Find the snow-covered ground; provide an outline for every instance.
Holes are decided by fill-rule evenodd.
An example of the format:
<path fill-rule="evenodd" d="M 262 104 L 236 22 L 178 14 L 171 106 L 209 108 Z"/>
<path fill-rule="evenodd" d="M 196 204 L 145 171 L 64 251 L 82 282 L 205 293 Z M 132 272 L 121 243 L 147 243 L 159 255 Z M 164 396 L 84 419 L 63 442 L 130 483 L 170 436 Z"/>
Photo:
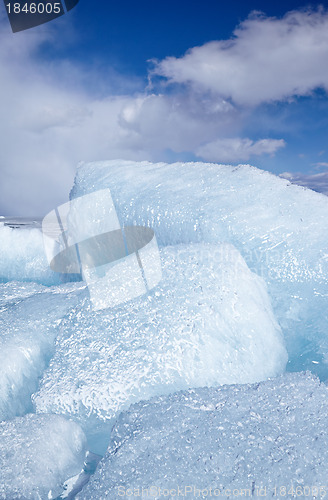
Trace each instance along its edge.
<path fill-rule="evenodd" d="M 3 440 L 4 460 L 0 473 L 0 498 L 49 498 L 58 495 L 64 481 L 82 471 L 84 450 L 104 454 L 109 443 L 109 450 L 80 499 L 118 499 L 118 488 L 188 486 L 190 482 L 198 488 L 252 488 L 276 485 L 323 486 L 328 435 L 326 385 L 309 375 L 282 373 L 310 370 L 324 381 L 328 379 L 328 198 L 249 166 L 232 167 L 197 163 L 173 165 L 114 161 L 80 165 L 71 194 L 72 199 L 109 187 L 121 225 L 152 226 L 159 244 L 163 276 L 159 284 L 143 296 L 109 309 L 93 311 L 85 281 L 67 282 L 67 277 L 51 271 L 45 255 L 41 232 L 37 229 L 14 229 L 0 224 L 0 419 L 11 434 L 26 433 L 32 444 L 17 440 L 16 451 Z M 19 489 L 18 482 L 8 482 L 13 459 L 28 481 Z M 81 204 L 81 219 L 92 221 L 92 206 Z M 39 461 L 54 472 L 43 482 Z M 55 447 L 57 429 L 63 429 L 61 438 L 68 442 Z M 70 432 L 80 436 L 73 447 L 69 439 Z M 19 460 L 15 454 L 20 446 L 26 449 Z M 49 426 L 49 440 L 44 440 L 43 428 Z M 74 479 L 67 483 L 74 489 Z"/>

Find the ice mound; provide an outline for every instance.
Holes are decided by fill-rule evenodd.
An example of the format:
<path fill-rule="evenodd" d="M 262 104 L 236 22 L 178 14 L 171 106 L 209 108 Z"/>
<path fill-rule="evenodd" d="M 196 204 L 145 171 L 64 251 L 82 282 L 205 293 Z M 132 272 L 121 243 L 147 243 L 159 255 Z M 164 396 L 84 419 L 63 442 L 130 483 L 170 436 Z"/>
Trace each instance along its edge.
<path fill-rule="evenodd" d="M 121 225 L 145 225 L 153 228 L 159 245 L 169 245 L 204 241 L 209 243 L 230 242 L 239 250 L 251 270 L 262 276 L 267 283 L 276 317 L 282 327 L 286 339 L 290 363 L 287 369 L 294 370 L 311 369 L 324 379 L 328 378 L 328 297 L 327 293 L 328 271 L 328 198 L 264 171 L 246 165 L 237 167 L 199 163 L 152 164 L 148 162 L 114 161 L 80 164 L 70 198 L 76 197 L 104 188 L 110 189 Z"/>
<path fill-rule="evenodd" d="M 28 281 L 42 283 L 45 285 L 52 285 L 61 283 L 61 276 L 50 269 L 44 250 L 42 232 L 37 229 L 14 229 L 0 224 L 0 283 L 12 280 L 21 281 Z"/>
<path fill-rule="evenodd" d="M 108 451 L 88 484 L 77 498 L 81 500 L 116 499 L 122 497 L 151 499 L 168 498 L 250 497 L 281 498 L 322 498 L 326 495 L 328 451 L 328 388 L 311 375 L 304 374 L 288 374 L 259 384 L 195 389 L 155 398 L 147 402 L 139 402 L 120 415 L 113 430 Z"/>
<path fill-rule="evenodd" d="M 7 422 L 0 423 L 0 498 L 8 500 L 28 499 L 35 500 L 54 498 L 62 491 L 61 484 L 69 477 L 79 473 L 83 465 L 86 442 L 85 437 L 81 429 L 76 423 L 68 421 L 57 415 L 34 415 L 30 414 Z M 52 494 L 48 495 L 50 489 Z"/>
<path fill-rule="evenodd" d="M 36 390 L 39 378 L 53 353 L 53 345 L 62 317 L 73 308 L 78 299 L 76 294 L 70 293 L 67 289 L 68 285 L 51 289 L 34 283 L 25 283 L 12 282 L 0 285 L 0 420 L 23 414 L 32 409 L 30 396 Z"/>
<path fill-rule="evenodd" d="M 83 299 L 61 324 L 54 354 L 40 384 L 39 390 L 33 397 L 37 412 L 50 412 L 63 414 L 77 420 L 86 432 L 91 450 L 100 454 L 107 445 L 109 429 L 117 414 L 133 402 L 191 387 L 259 381 L 281 373 L 285 368 L 287 357 L 280 329 L 274 317 L 264 281 L 249 270 L 239 253 L 230 245 L 193 244 L 161 248 L 163 280 L 148 294 L 116 307 L 98 312 L 92 311 L 88 298 Z"/>

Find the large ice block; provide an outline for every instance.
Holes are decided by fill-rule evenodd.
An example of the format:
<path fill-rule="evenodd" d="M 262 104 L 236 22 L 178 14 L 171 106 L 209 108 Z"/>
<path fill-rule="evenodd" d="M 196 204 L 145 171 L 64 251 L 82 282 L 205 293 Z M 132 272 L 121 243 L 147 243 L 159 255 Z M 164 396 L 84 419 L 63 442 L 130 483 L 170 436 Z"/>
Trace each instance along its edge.
<path fill-rule="evenodd" d="M 257 384 L 194 389 L 137 403 L 120 415 L 114 427 L 108 451 L 85 489 L 78 495 L 77 500 L 116 500 L 120 498 L 142 498 L 148 500 L 187 498 L 324 498 L 327 493 L 328 430 L 328 387 L 309 374 L 289 374 Z"/>
<path fill-rule="evenodd" d="M 276 317 L 281 325 L 286 339 L 289 356 L 288 370 L 310 369 L 324 379 L 328 378 L 328 297 L 327 293 L 328 277 L 328 197 L 296 185 L 292 185 L 289 181 L 247 165 L 234 166 L 198 163 L 176 163 L 172 164 L 114 160 L 104 162 L 82 163 L 77 171 L 71 198 L 105 188 L 110 189 L 120 222 L 124 225 L 145 225 L 154 229 L 159 245 L 168 245 L 203 241 L 212 243 L 231 242 L 240 252 L 251 270 L 262 276 L 267 283 Z"/>
<path fill-rule="evenodd" d="M 77 420 L 88 435 L 91 451 L 102 452 L 107 443 L 109 430 L 114 418 L 132 402 L 185 388 L 228 383 L 254 382 L 279 374 L 285 369 L 287 356 L 280 328 L 274 317 L 264 281 L 251 272 L 237 250 L 230 245 L 193 244 L 161 248 L 163 278 L 157 286 L 146 295 L 111 309 L 94 312 L 86 297 L 62 322 L 55 346 L 55 353 L 41 381 L 39 390 L 33 397 L 37 412 L 51 412 L 64 414 Z"/>

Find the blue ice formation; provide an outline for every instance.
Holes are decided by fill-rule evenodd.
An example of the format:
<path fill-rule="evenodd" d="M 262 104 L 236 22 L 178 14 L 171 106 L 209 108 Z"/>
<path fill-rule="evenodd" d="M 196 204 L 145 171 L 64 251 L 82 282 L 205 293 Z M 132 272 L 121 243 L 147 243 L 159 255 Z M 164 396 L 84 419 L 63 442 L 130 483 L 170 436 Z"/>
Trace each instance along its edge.
<path fill-rule="evenodd" d="M 14 230 L 0 225 L 0 419 L 14 437 L 16 422 L 24 422 L 24 434 L 39 443 L 36 455 L 46 458 L 48 447 L 32 422 L 38 422 L 41 432 L 44 423 L 50 436 L 63 426 L 56 420 L 47 420 L 51 412 L 76 421 L 88 438 L 88 449 L 97 453 L 107 449 L 112 425 L 117 421 L 109 450 L 99 470 L 80 498 L 117 498 L 116 485 L 154 484 L 164 486 L 161 467 L 167 466 L 167 484 L 177 476 L 185 483 L 193 478 L 201 488 L 212 485 L 207 481 L 219 469 L 223 489 L 243 483 L 255 492 L 264 476 L 269 484 L 292 484 L 296 487 L 323 483 L 327 460 L 327 388 L 309 375 L 289 374 L 263 382 L 284 372 L 288 356 L 287 371 L 310 370 L 324 380 L 328 379 L 328 230 L 328 198 L 249 166 L 233 167 L 199 163 L 155 164 L 139 162 L 112 161 L 80 165 L 71 194 L 71 199 L 105 188 L 110 189 L 121 226 L 134 225 L 153 227 L 160 247 L 163 279 L 151 292 L 115 307 L 97 311 L 92 310 L 87 286 L 83 281 L 66 283 L 66 277 L 49 271 L 41 234 L 37 229 Z M 28 481 L 35 489 L 29 498 L 47 498 L 46 490 L 58 491 L 60 484 L 78 469 L 67 468 L 53 437 L 49 437 L 49 446 L 53 453 L 52 479 L 47 483 Z M 32 465 L 27 477 L 41 475 L 38 461 L 27 454 L 30 443 L 17 466 L 24 472 L 24 463 Z M 80 216 L 90 224 L 101 209 L 82 202 Z M 3 491 L 11 491 L 11 481 L 8 474 L 3 480 Z M 8 467 L 12 467 L 10 451 L 6 452 Z M 63 439 L 70 440 L 64 424 Z M 101 217 L 93 222 L 101 227 Z M 25 416 L 34 411 L 38 416 Z M 63 453 L 69 452 L 64 442 Z"/>
<path fill-rule="evenodd" d="M 153 228 L 160 246 L 201 242 L 216 244 L 226 242 L 235 246 L 252 271 L 263 277 L 267 284 L 275 315 L 283 331 L 289 355 L 288 369 L 293 371 L 310 369 L 324 379 L 328 378 L 328 296 L 327 292 L 328 272 L 328 200 L 326 196 L 292 184 L 288 181 L 247 165 L 233 166 L 198 163 L 177 163 L 173 164 L 124 161 L 109 161 L 81 164 L 77 172 L 71 198 L 109 187 L 121 224 L 126 225 L 145 225 Z"/>
<path fill-rule="evenodd" d="M 310 374 L 289 373 L 262 383 L 224 386 L 219 388 L 202 388 L 179 392 L 168 396 L 161 396 L 132 405 L 129 410 L 120 415 L 113 429 L 109 448 L 93 477 L 77 499 L 86 500 L 129 498 L 160 499 L 193 498 L 322 498 L 327 495 L 328 429 L 328 387 Z"/>
<path fill-rule="evenodd" d="M 250 271 L 237 250 L 230 245 L 197 244 L 162 247 L 161 256 L 163 277 L 158 286 L 148 294 L 114 308 L 98 312 L 92 311 L 88 297 L 84 298 L 62 322 L 56 341 L 54 355 L 33 398 L 37 412 L 63 414 L 77 420 L 83 427 L 95 453 L 105 452 L 110 427 L 119 413 L 133 402 L 191 387 L 210 386 L 228 383 L 244 383 L 262 380 L 283 373 L 288 359 L 280 328 L 275 319 L 263 279 Z"/>
<path fill-rule="evenodd" d="M 58 287 L 48 288 L 38 284 L 32 283 L 8 282 L 0 285 L 0 420 L 5 420 L 32 410 L 31 394 L 37 390 L 40 377 L 54 352 L 54 341 L 58 333 L 58 328 L 65 314 L 71 310 L 77 301 L 77 285 L 74 285 L 74 294 L 70 293 L 69 285 Z"/>
<path fill-rule="evenodd" d="M 49 267 L 44 250 L 42 232 L 37 229 L 30 229 L 18 230 L 4 225 L 0 223 L 0 283 L 15 280 L 41 283 L 47 285 L 59 284 L 61 281 L 61 275 L 54 273 Z"/>
<path fill-rule="evenodd" d="M 86 439 L 81 429 L 76 423 L 68 421 L 57 415 L 36 415 L 30 414 L 23 417 L 18 417 L 8 421 L 0 422 L 0 498 L 7 500 L 24 500 L 29 499 L 34 500 L 55 498 L 63 490 L 60 486 L 68 477 L 78 474 L 83 467 L 86 445 Z"/>

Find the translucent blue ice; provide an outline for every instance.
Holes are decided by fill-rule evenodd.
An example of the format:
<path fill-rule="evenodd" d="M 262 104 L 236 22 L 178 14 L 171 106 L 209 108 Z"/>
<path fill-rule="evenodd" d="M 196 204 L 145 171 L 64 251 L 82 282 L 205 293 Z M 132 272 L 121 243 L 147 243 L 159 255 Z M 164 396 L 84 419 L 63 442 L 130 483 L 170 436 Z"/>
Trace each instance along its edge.
<path fill-rule="evenodd" d="M 78 474 L 82 469 L 85 455 L 86 439 L 81 429 L 76 423 L 68 421 L 57 415 L 35 415 L 31 414 L 5 422 L 0 423 L 0 498 L 6 500 L 44 500 L 56 497 L 62 490 L 62 484 L 68 477 Z"/>
<path fill-rule="evenodd" d="M 114 427 L 108 451 L 87 486 L 78 496 L 78 500 L 116 500 L 120 498 L 167 499 L 184 498 L 322 498 L 327 495 L 328 429 L 328 387 L 309 374 L 288 374 L 259 384 L 195 389 L 153 399 L 147 402 L 139 402 L 120 415 Z"/>
<path fill-rule="evenodd" d="M 156 164 L 114 161 L 80 165 L 70 197 L 81 197 L 79 216 L 102 231 L 102 207 L 83 204 L 83 195 L 109 187 L 121 226 L 134 225 L 153 227 L 160 247 L 163 277 L 158 286 L 145 295 L 115 307 L 94 312 L 85 282 L 63 284 L 66 278 L 49 270 L 39 230 L 15 230 L 0 226 L 0 421 L 33 411 L 40 414 L 57 413 L 77 421 L 88 436 L 90 451 L 101 452 L 106 449 L 112 424 L 118 419 L 107 456 L 80 499 L 118 498 L 116 486 L 135 487 L 192 485 L 199 489 L 215 486 L 221 489 L 249 487 L 255 496 L 256 488 L 289 485 L 306 487 L 325 484 L 327 458 L 327 388 L 309 375 L 291 374 L 264 382 L 258 382 L 283 373 L 286 365 L 289 372 L 310 369 L 324 379 L 328 379 L 328 198 L 249 166 L 232 167 L 197 163 Z M 1 483 L 6 499 L 20 498 L 8 472 L 16 462 L 26 476 L 26 498 L 47 498 L 47 491 L 80 471 L 66 466 L 71 443 L 67 422 L 58 416 L 38 415 L 1 423 L 4 436 L 17 436 L 22 455 L 12 454 L 4 440 L 4 475 Z M 45 483 L 36 461 L 39 456 L 46 462 Z M 40 476 L 39 482 L 25 469 L 30 463 Z M 257 385 L 232 385 L 214 389 L 199 387 L 253 383 Z M 303 497 L 323 495 L 306 491 L 302 490 Z M 61 428 L 66 444 L 56 437 Z M 137 405 L 118 417 L 132 403 Z M 49 443 L 43 438 L 49 433 Z"/>
<path fill-rule="evenodd" d="M 45 255 L 42 234 L 40 230 L 36 229 L 26 229 L 20 230 L 11 228 L 0 224 L 0 282 L 7 282 L 12 280 L 21 281 L 26 281 L 42 283 L 46 285 L 59 284 L 61 281 L 61 275 L 54 273 L 50 268 Z"/>
<path fill-rule="evenodd" d="M 61 323 L 56 342 L 54 355 L 33 398 L 37 412 L 50 412 L 63 414 L 78 420 L 87 434 L 92 452 L 101 453 L 106 449 L 110 427 L 118 414 L 132 403 L 159 394 L 165 394 L 190 387 L 259 381 L 283 372 L 287 361 L 287 356 L 281 331 L 274 317 L 264 281 L 249 270 L 239 253 L 230 245 L 191 244 L 161 248 L 163 278 L 157 287 L 148 294 L 114 308 L 98 312 L 92 310 L 87 295 Z"/>
<path fill-rule="evenodd" d="M 67 289 L 70 285 L 61 285 L 63 287 L 49 288 L 33 283 L 10 282 L 5 284 L 0 284 L 0 421 L 31 411 L 32 407 L 30 396 L 37 389 L 39 380 L 54 351 L 53 343 L 58 333 L 58 328 L 65 314 L 72 309 L 78 298 Z"/>
<path fill-rule="evenodd" d="M 283 330 L 289 354 L 289 370 L 311 369 L 325 380 L 328 376 L 328 235 L 328 198 L 323 195 L 290 183 L 286 180 L 247 165 L 236 167 L 199 163 L 152 164 L 148 162 L 114 161 L 80 164 L 70 197 L 80 196 L 101 188 L 109 187 L 121 224 L 133 224 L 148 225 L 154 229 L 159 245 L 198 242 L 230 242 L 237 248 L 250 268 L 265 279 L 268 285 L 275 315 Z"/>

